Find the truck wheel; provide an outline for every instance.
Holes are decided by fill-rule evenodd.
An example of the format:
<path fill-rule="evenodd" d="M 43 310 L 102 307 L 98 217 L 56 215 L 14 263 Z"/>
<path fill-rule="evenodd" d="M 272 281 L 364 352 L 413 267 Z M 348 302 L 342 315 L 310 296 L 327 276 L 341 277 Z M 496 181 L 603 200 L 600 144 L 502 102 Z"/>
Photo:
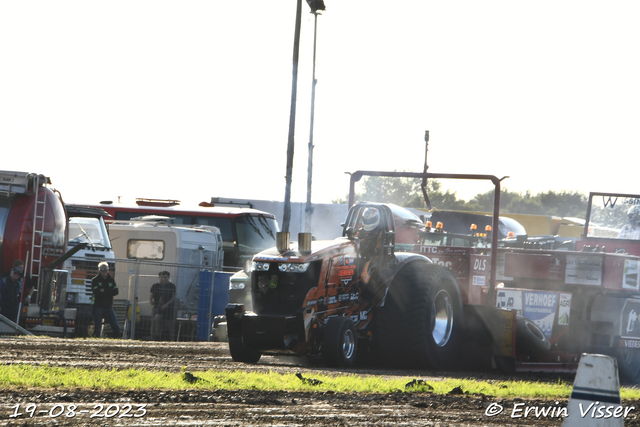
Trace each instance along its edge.
<path fill-rule="evenodd" d="M 354 364 L 356 359 L 358 346 L 357 337 L 357 332 L 352 320 L 346 317 L 331 317 L 328 322 L 324 332 L 322 348 L 322 355 L 328 365 L 335 367 L 346 368 L 351 368 Z"/>
<path fill-rule="evenodd" d="M 616 350 L 616 356 L 620 378 L 633 383 L 638 383 L 640 372 L 640 351 L 627 348 L 620 348 Z"/>
<path fill-rule="evenodd" d="M 516 350 L 529 355 L 532 357 L 537 358 L 544 356 L 550 349 L 550 343 L 544 331 L 535 323 L 529 319 L 522 316 L 516 316 Z"/>
<path fill-rule="evenodd" d="M 229 337 L 229 347 L 230 351 L 233 361 L 254 364 L 258 363 L 261 357 L 260 351 L 245 344 L 242 337 Z"/>
<path fill-rule="evenodd" d="M 460 293 L 456 278 L 448 268 L 434 264 L 407 265 L 396 275 L 389 289 L 379 324 L 379 347 L 383 362 L 410 367 L 431 367 L 435 369 L 449 369 L 454 365 L 457 359 L 463 324 L 462 306 Z"/>

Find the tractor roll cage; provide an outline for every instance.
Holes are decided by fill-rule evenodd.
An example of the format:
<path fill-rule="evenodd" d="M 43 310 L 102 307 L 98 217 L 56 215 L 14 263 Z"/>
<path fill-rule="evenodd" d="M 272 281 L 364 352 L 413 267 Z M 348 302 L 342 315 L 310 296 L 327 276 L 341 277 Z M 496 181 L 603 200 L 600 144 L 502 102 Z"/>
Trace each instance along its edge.
<path fill-rule="evenodd" d="M 362 202 L 358 204 L 359 209 L 349 210 L 345 223 L 342 236 L 350 237 L 348 231 L 350 228 L 354 230 L 356 223 L 366 208 L 374 208 L 380 211 L 382 239 L 380 258 L 381 264 L 385 264 L 388 259 L 393 257 L 395 246 L 395 226 L 393 214 L 390 208 L 386 205 L 382 204 Z"/>
<path fill-rule="evenodd" d="M 419 172 L 408 172 L 362 171 L 357 171 L 350 174 L 350 181 L 348 207 L 351 208 L 355 201 L 355 183 L 359 181 L 363 176 L 377 176 L 403 178 L 414 178 L 423 180 L 423 191 L 425 187 L 426 180 L 430 178 L 437 179 L 483 180 L 490 181 L 494 184 L 494 202 L 492 224 L 491 265 L 488 299 L 488 304 L 495 306 L 496 290 L 497 250 L 498 234 L 501 182 L 508 176 L 501 178 L 491 175 L 463 174 L 450 174 Z"/>

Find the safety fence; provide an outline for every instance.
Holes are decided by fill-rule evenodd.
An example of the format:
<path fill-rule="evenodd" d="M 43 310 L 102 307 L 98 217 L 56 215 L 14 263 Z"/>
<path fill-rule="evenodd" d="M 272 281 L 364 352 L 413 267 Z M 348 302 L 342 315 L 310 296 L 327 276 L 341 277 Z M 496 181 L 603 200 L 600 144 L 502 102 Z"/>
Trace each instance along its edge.
<path fill-rule="evenodd" d="M 144 260 L 116 259 L 107 261 L 110 265 L 110 272 L 118 288 L 118 295 L 114 297 L 113 306 L 123 339 L 177 341 L 209 341 L 214 317 L 224 314 L 224 309 L 229 300 L 229 279 L 234 272 L 212 271 L 199 266 L 167 263 Z M 86 263 L 75 262 L 76 268 L 68 273 L 65 299 L 67 308 L 74 308 L 78 310 L 75 324 L 76 336 L 94 336 L 95 330 L 90 302 L 92 294 L 90 279 L 97 274 L 97 264 L 88 259 Z M 162 270 L 170 273 L 170 281 L 176 288 L 174 304 L 170 304 L 171 313 L 158 314 L 151 302 L 151 290 L 153 285 L 159 282 L 159 274 Z M 106 320 L 100 336 L 108 337 L 114 333 Z M 94 268 L 83 271 L 76 266 L 88 266 L 95 264 Z"/>

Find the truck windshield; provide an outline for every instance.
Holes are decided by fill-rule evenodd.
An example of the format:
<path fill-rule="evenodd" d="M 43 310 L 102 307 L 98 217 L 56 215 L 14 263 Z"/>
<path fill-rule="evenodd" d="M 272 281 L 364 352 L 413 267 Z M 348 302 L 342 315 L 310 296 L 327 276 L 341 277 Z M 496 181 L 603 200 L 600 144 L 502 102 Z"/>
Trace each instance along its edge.
<path fill-rule="evenodd" d="M 239 248 L 241 253 L 249 253 L 253 254 L 269 248 L 275 246 L 276 233 L 279 231 L 277 223 L 275 219 L 257 215 L 251 215 L 247 214 L 237 218 L 235 222 L 238 239 Z"/>
<path fill-rule="evenodd" d="M 75 217 L 69 219 L 69 244 L 74 245 L 78 243 L 87 243 L 92 246 L 110 247 L 110 243 L 107 236 L 106 230 L 103 223 L 97 218 Z"/>
<path fill-rule="evenodd" d="M 640 238 L 640 216 L 640 195 L 636 196 L 622 195 L 607 193 L 591 193 L 591 209 L 587 237 L 596 237 L 615 238 L 635 240 Z"/>
<path fill-rule="evenodd" d="M 265 249 L 275 246 L 275 238 L 276 234 L 279 230 L 275 219 L 259 215 L 252 215 L 246 214 L 241 216 L 233 218 L 227 217 L 197 217 L 197 223 L 203 225 L 210 225 L 218 227 L 222 234 L 224 254 L 224 266 L 241 266 L 243 255 L 252 255 Z M 235 246 L 237 243 L 237 250 Z"/>

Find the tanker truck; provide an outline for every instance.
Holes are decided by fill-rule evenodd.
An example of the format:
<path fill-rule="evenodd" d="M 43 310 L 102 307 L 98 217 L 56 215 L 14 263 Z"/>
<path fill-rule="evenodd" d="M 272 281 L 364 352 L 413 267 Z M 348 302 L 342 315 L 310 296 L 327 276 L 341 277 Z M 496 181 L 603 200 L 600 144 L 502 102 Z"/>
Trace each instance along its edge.
<path fill-rule="evenodd" d="M 19 322 L 25 328 L 20 328 L 15 323 L 16 319 L 7 319 L 0 316 L 0 333 L 13 333 L 19 330 L 24 333 L 59 335 L 73 334 L 76 314 L 76 309 L 65 309 L 65 271 L 56 269 L 73 253 L 67 252 L 68 224 L 64 205 L 60 193 L 51 187 L 51 180 L 43 174 L 9 171 L 0 171 L 0 268 L 3 277 L 9 272 L 15 260 L 22 260 L 25 264 L 24 292 L 31 292 L 31 299 L 21 310 Z M 82 245 L 73 249 L 80 250 Z"/>

